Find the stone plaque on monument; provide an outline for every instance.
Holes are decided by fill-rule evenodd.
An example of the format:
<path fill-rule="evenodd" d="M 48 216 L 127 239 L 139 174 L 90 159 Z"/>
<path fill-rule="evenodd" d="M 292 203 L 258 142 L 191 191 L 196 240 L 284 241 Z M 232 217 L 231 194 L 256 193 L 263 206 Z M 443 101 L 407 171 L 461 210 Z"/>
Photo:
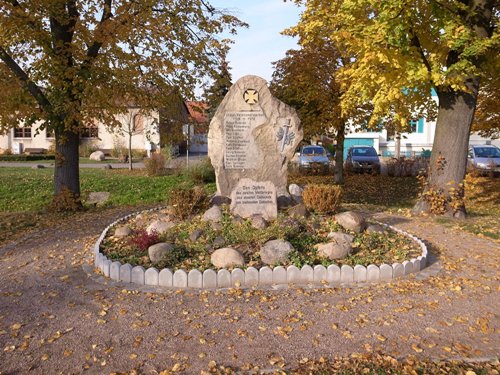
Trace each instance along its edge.
<path fill-rule="evenodd" d="M 224 119 L 224 165 L 225 169 L 254 169 L 256 164 L 258 149 L 252 132 L 254 128 L 264 123 L 266 119 L 263 111 L 240 111 L 238 112 L 226 112 Z"/>
<path fill-rule="evenodd" d="M 217 110 L 211 122 L 208 137 L 208 153 L 216 173 L 217 195 L 229 198 L 241 179 L 248 178 L 256 182 L 271 182 L 275 187 L 277 196 L 287 195 L 287 172 L 288 164 L 303 137 L 303 133 L 300 121 L 294 109 L 272 96 L 264 79 L 256 76 L 245 76 L 237 81 L 231 88 Z"/>
<path fill-rule="evenodd" d="M 246 178 L 242 178 L 232 192 L 231 197 L 231 204 L 230 208 L 232 213 L 240 216 L 244 218 L 248 218 L 256 215 L 260 215 L 267 220 L 274 220 L 277 216 L 277 206 L 276 189 L 273 183 L 269 181 L 256 181 Z"/>

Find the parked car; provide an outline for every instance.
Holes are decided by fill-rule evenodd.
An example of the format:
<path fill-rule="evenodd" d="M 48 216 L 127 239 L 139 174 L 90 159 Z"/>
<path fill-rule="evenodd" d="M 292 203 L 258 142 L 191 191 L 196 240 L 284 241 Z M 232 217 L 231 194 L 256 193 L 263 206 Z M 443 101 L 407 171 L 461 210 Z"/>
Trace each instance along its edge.
<path fill-rule="evenodd" d="M 473 168 L 480 172 L 487 173 L 500 173 L 500 150 L 498 147 L 491 145 L 475 145 L 470 148 L 468 154 L 468 164 L 469 168 Z"/>
<path fill-rule="evenodd" d="M 380 161 L 379 156 L 376 151 L 374 147 L 368 146 L 353 146 L 348 149 L 346 158 L 344 164 L 345 169 L 349 171 L 357 172 L 361 172 L 380 173 Z"/>
<path fill-rule="evenodd" d="M 330 166 L 330 160 L 327 152 L 322 146 L 314 145 L 310 145 L 308 146 L 303 146 L 300 151 L 298 159 L 298 163 L 299 171 L 303 172 L 308 171 L 328 173 Z"/>

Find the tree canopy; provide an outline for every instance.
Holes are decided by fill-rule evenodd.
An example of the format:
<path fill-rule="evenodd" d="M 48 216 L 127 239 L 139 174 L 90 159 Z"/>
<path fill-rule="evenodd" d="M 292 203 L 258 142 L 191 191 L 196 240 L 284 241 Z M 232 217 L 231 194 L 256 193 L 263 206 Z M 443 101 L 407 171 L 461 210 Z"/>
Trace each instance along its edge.
<path fill-rule="evenodd" d="M 29 123 L 43 119 L 42 126 L 54 130 L 56 139 L 56 159 L 55 178 L 56 194 L 65 186 L 74 196 L 79 196 L 78 157 L 78 134 L 82 126 L 99 120 L 109 126 L 116 123 L 115 114 L 126 111 L 127 104 L 131 103 L 144 109 L 157 109 L 167 105 L 168 93 L 177 90 L 188 96 L 203 77 L 212 73 L 229 41 L 217 39 L 217 34 L 227 30 L 231 33 L 244 24 L 235 17 L 215 9 L 205 0 L 145 0 L 137 1 L 115 0 L 89 0 L 85 1 L 67 0 L 7 0 L 0 3 L 0 123 L 1 132 L 22 122 Z"/>
<path fill-rule="evenodd" d="M 306 7 L 298 24 L 286 33 L 300 36 L 302 44 L 314 44 L 318 38 L 329 38 L 352 58 L 339 73 L 343 92 L 341 103 L 344 114 L 367 102 L 373 104 L 373 113 L 370 120 L 372 126 L 388 117 L 393 119 L 399 128 L 405 128 L 410 119 L 432 114 L 432 89 L 436 90 L 439 100 L 437 122 L 428 181 L 414 212 L 429 211 L 433 206 L 431 200 L 444 202 L 437 212 L 460 216 L 465 214 L 462 181 L 465 175 L 468 143 L 481 79 L 495 65 L 492 61 L 498 60 L 498 49 L 500 42 L 497 26 L 499 13 L 493 0 L 420 0 L 409 2 L 402 0 L 296 0 L 295 3 L 305 3 Z"/>

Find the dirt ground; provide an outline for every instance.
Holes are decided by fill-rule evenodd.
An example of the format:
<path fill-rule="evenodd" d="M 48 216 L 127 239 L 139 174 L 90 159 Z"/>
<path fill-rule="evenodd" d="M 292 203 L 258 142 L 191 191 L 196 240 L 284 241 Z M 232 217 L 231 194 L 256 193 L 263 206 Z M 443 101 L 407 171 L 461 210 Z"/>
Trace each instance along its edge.
<path fill-rule="evenodd" d="M 91 245 L 105 226 L 129 211 L 115 208 L 99 212 L 88 212 L 68 220 L 61 220 L 48 229 L 37 229 L 0 247 L 0 374 L 106 373 L 131 372 L 154 374 L 163 371 L 192 374 L 229 367 L 245 372 L 270 372 L 295 368 L 301 361 L 362 353 L 383 353 L 399 359 L 413 354 L 416 358 L 482 360 L 498 357 L 500 353 L 499 244 L 437 224 L 431 219 L 377 215 L 380 220 L 406 230 L 425 240 L 436 257 L 432 266 L 419 277 L 412 276 L 395 282 L 352 287 L 311 289 L 291 288 L 278 290 L 172 291 L 158 289 L 148 292 L 88 274 L 81 265 L 91 262 Z"/>

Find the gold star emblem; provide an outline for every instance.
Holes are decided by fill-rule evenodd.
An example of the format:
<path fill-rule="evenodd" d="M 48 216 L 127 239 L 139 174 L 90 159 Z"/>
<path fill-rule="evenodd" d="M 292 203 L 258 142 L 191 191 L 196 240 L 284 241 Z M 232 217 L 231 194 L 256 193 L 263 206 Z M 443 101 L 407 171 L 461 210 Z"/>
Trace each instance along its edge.
<path fill-rule="evenodd" d="M 257 103 L 259 99 L 259 94 L 257 90 L 253 89 L 246 89 L 243 95 L 244 101 L 248 104 L 252 105 Z"/>

